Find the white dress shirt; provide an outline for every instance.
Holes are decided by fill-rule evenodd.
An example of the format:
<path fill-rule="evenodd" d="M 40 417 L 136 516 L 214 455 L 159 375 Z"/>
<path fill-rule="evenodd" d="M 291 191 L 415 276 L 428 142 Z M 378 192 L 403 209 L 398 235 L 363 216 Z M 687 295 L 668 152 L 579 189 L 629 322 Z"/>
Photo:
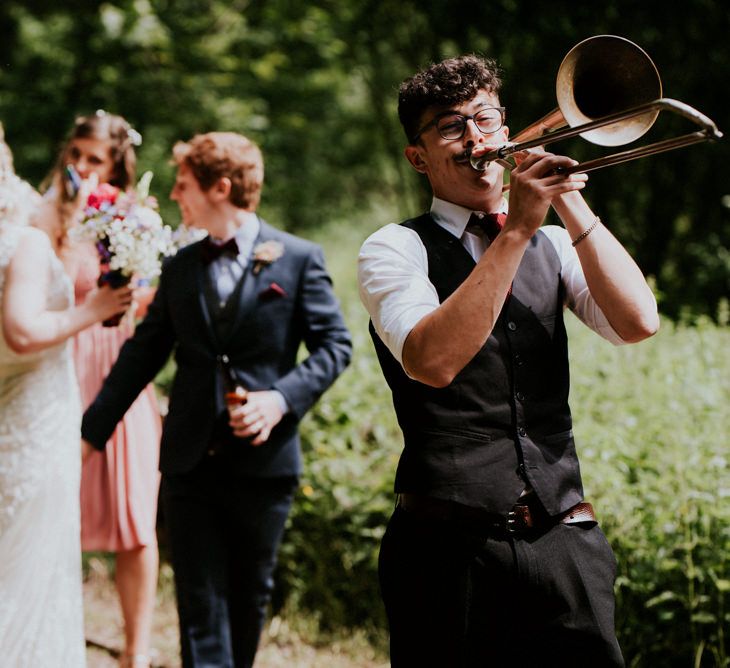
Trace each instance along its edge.
<path fill-rule="evenodd" d="M 437 291 L 429 279 L 427 252 L 418 234 L 413 230 L 398 224 L 389 224 L 372 234 L 362 245 L 358 260 L 358 277 L 360 297 L 380 338 L 401 365 L 403 345 L 409 333 L 423 317 L 436 309 L 440 304 Z M 541 228 L 555 248 L 561 263 L 561 279 L 565 287 L 565 305 L 590 328 L 615 345 L 625 343 L 614 330 L 590 294 L 580 262 L 566 230 L 560 226 L 548 225 Z M 434 196 L 430 213 L 437 224 L 460 240 L 476 262 L 490 244 L 486 238 L 466 230 L 467 223 L 473 211 Z M 507 205 L 504 201 L 502 211 L 506 212 Z"/>

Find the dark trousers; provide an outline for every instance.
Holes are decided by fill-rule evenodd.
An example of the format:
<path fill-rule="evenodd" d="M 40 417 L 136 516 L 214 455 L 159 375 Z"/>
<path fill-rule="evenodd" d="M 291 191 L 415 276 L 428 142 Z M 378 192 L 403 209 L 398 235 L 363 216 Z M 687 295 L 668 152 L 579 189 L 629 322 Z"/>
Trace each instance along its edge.
<path fill-rule="evenodd" d="M 542 534 L 524 537 L 482 532 L 472 527 L 418 517 L 397 507 L 389 523 L 381 547 L 379 569 L 381 588 L 390 627 L 392 668 L 535 668 L 557 666 L 564 668 L 596 668 L 625 666 L 614 632 L 614 584 L 616 563 L 611 549 L 597 524 L 556 525 Z"/>
<path fill-rule="evenodd" d="M 296 478 L 249 478 L 233 475 L 224 458 L 208 457 L 192 472 L 175 476 L 163 476 L 161 494 L 174 571 L 180 627 L 183 668 L 249 668 L 253 663 L 271 595 L 276 558 L 296 485 Z"/>

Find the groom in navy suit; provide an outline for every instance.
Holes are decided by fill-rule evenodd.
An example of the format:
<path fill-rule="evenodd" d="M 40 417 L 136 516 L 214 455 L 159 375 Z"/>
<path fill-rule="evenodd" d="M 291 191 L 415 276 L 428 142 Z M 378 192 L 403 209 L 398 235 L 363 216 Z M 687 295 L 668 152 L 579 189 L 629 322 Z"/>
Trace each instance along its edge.
<path fill-rule="evenodd" d="M 209 237 L 185 248 L 166 263 L 147 316 L 123 347 L 98 396 L 83 417 L 82 435 L 95 448 L 102 449 L 119 421 L 141 390 L 154 378 L 174 351 L 177 368 L 161 442 L 162 501 L 171 548 L 180 623 L 184 668 L 252 666 L 271 593 L 277 552 L 301 467 L 298 431 L 299 420 L 350 362 L 351 344 L 319 246 L 272 228 L 256 215 L 263 181 L 263 160 L 257 145 L 234 133 L 207 133 L 176 145 L 173 152 L 178 171 L 171 197 L 178 202 L 184 223 L 207 230 Z M 246 402 L 228 411 L 223 397 L 237 385 L 247 391 Z M 310 354 L 299 361 L 297 354 L 302 342 Z"/>

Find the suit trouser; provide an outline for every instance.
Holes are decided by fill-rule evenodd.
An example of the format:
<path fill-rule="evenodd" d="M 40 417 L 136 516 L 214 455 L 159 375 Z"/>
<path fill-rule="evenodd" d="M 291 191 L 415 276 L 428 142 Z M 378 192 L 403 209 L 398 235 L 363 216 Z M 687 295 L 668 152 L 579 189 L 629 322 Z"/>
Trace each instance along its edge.
<path fill-rule="evenodd" d="M 165 524 L 171 548 L 180 626 L 182 663 L 184 668 L 247 668 L 252 666 L 273 586 L 273 575 L 278 551 L 296 485 L 296 478 L 249 478 L 234 474 L 225 458 L 208 457 L 190 473 L 173 476 L 163 476 L 161 488 Z"/>
<path fill-rule="evenodd" d="M 496 535 L 443 521 L 421 518 L 397 507 L 392 516 L 381 545 L 379 569 L 381 588 L 389 623 L 391 638 L 391 664 L 393 668 L 534 668 L 554 666 L 577 668 L 619 667 L 624 665 L 614 630 L 614 603 L 615 557 L 602 532 L 595 523 L 567 525 L 559 524 L 538 535 L 518 537 L 503 533 Z"/>

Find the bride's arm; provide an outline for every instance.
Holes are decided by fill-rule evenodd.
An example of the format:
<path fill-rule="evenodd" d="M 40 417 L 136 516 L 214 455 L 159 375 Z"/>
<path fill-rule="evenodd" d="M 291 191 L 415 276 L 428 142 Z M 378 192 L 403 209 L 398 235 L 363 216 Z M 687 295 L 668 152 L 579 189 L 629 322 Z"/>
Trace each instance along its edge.
<path fill-rule="evenodd" d="M 27 229 L 20 240 L 18 247 L 6 271 L 6 278 L 2 302 L 2 323 L 3 333 L 10 348 L 19 353 L 30 353 L 55 345 L 90 325 L 125 310 L 131 302 L 133 292 L 127 287 L 112 290 L 108 286 L 92 292 L 81 305 L 62 311 L 50 311 L 45 307 L 50 281 L 49 246 L 47 238 L 37 230 Z"/>

